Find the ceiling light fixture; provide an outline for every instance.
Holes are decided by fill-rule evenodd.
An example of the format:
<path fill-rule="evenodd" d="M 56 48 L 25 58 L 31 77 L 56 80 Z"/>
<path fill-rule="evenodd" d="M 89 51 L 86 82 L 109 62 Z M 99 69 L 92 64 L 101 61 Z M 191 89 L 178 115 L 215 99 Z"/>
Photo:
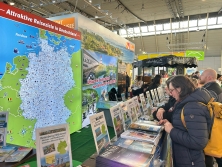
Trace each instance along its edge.
<path fill-rule="evenodd" d="M 34 4 L 32 3 L 30 3 L 30 7 L 33 8 L 34 8 Z"/>
<path fill-rule="evenodd" d="M 52 0 L 52 3 L 56 3 L 56 0 Z"/>
<path fill-rule="evenodd" d="M 101 5 L 99 4 L 94 4 L 96 5 L 92 5 L 98 8 L 99 9 L 101 9 Z"/>
<path fill-rule="evenodd" d="M 43 6 L 43 3 L 41 1 L 39 5 L 42 6 Z"/>
<path fill-rule="evenodd" d="M 89 3 L 92 3 L 92 0 L 89 0 Z"/>
<path fill-rule="evenodd" d="M 141 9 L 141 11 L 145 10 L 144 5 L 144 4 L 143 2 Z"/>
<path fill-rule="evenodd" d="M 16 4 L 13 2 L 9 2 L 9 6 L 10 5 L 12 6 Z"/>

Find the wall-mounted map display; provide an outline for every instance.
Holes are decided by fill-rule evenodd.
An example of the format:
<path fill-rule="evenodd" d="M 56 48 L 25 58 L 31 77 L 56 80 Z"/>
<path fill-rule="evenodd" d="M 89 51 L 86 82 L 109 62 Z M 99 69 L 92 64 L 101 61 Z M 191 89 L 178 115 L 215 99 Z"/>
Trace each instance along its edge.
<path fill-rule="evenodd" d="M 76 31 L 18 9 L 1 3 L 0 6 L 0 32 L 3 32 L 1 36 L 0 69 L 0 111 L 9 111 L 8 135 L 7 142 L 25 146 L 35 146 L 35 128 L 39 128 L 64 123 L 69 123 L 71 133 L 81 128 L 81 84 L 82 80 L 81 69 L 81 50 L 80 33 Z"/>

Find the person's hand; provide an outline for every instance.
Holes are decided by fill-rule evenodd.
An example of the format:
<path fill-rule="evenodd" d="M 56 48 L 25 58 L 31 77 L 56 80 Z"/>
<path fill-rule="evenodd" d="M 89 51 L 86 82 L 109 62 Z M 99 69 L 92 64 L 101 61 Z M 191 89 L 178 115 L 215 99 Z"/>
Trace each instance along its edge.
<path fill-rule="evenodd" d="M 173 128 L 172 124 L 167 120 L 166 120 L 164 124 L 164 128 L 167 133 L 171 133 L 170 132 Z"/>
<path fill-rule="evenodd" d="M 157 116 L 158 120 L 162 120 L 163 118 L 163 113 L 166 111 L 162 108 L 159 108 L 156 114 L 156 118 Z"/>

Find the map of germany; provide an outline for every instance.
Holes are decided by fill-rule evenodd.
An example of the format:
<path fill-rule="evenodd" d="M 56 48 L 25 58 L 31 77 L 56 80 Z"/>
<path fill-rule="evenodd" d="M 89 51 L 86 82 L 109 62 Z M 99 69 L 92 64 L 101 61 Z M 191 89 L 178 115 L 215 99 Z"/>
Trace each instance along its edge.
<path fill-rule="evenodd" d="M 1 40 L 4 41 L 2 49 L 4 48 L 0 54 L 0 111 L 9 111 L 9 121 L 7 142 L 27 146 L 35 146 L 35 128 L 37 128 L 64 123 L 68 123 L 70 126 L 70 131 L 71 133 L 81 128 L 81 68 L 80 70 L 81 60 L 80 41 L 54 33 L 9 20 L 0 18 L 1 25 L 7 25 L 12 27 L 12 32 L 6 31 L 7 27 L 1 26 L 0 30 L 6 34 Z M 13 38 L 13 42 L 9 40 Z"/>

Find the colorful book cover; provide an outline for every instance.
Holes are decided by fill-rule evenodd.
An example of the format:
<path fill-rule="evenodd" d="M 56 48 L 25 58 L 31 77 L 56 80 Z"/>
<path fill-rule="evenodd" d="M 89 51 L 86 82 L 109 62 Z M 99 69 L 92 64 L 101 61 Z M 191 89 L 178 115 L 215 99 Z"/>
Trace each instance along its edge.
<path fill-rule="evenodd" d="M 7 129 L 8 119 L 8 112 L 0 112 L 0 147 L 5 146 L 6 146 Z"/>
<path fill-rule="evenodd" d="M 132 122 L 134 122 L 138 120 L 136 109 L 136 106 L 134 104 L 134 100 L 132 99 L 130 99 L 126 101 L 127 109 L 127 111 L 131 112 L 130 113 L 130 117 L 131 115 Z"/>
<path fill-rule="evenodd" d="M 4 162 L 6 158 L 10 156 L 10 154 L 11 154 L 18 149 L 16 148 L 18 147 L 10 146 L 4 146 L 0 148 L 0 162 Z"/>
<path fill-rule="evenodd" d="M 154 145 L 147 142 L 141 141 L 130 140 L 130 139 L 119 138 L 115 143 L 112 144 L 118 146 L 125 148 L 136 151 L 146 153 L 153 154 L 155 149 L 155 146 Z"/>
<path fill-rule="evenodd" d="M 107 147 L 110 142 L 109 134 L 108 131 L 105 117 L 103 112 L 104 111 L 100 112 L 89 117 L 90 120 L 92 131 L 94 138 L 95 144 L 97 151 L 98 155 L 99 154 Z"/>
<path fill-rule="evenodd" d="M 132 98 L 134 100 L 134 104 L 136 109 L 137 117 L 139 118 L 142 114 L 141 107 L 140 109 L 140 104 L 138 100 L 138 97 L 136 96 Z"/>
<path fill-rule="evenodd" d="M 102 162 L 101 157 L 107 159 L 107 160 L 102 161 L 111 164 L 111 163 L 115 164 L 119 166 L 121 164 L 124 166 L 148 167 L 150 164 L 151 159 L 152 161 L 153 155 L 147 153 L 143 153 L 131 150 L 117 146 L 114 146 L 112 145 L 108 147 L 107 148 L 102 154 L 98 156 Z M 110 163 L 107 161 L 110 160 Z"/>
<path fill-rule="evenodd" d="M 130 114 L 131 114 L 127 109 L 127 107 L 126 102 L 123 102 L 119 103 L 119 104 L 122 114 L 124 122 L 124 130 L 128 129 L 130 124 L 132 123 L 132 119 Z"/>
<path fill-rule="evenodd" d="M 36 144 L 37 164 L 39 166 L 61 166 L 72 167 L 72 160 L 71 149 L 70 136 L 68 124 L 59 124 L 61 125 L 50 126 L 42 128 L 37 128 L 36 131 Z"/>
<path fill-rule="evenodd" d="M 120 135 L 124 130 L 124 121 L 120 106 L 118 105 L 111 107 L 110 110 L 111 115 L 114 127 L 114 130 L 117 137 L 121 136 Z"/>
<path fill-rule="evenodd" d="M 8 157 L 6 158 L 5 162 L 18 162 L 22 160 L 27 154 L 31 152 L 32 148 L 22 147 L 17 147 L 19 148 Z"/>
<path fill-rule="evenodd" d="M 145 98 L 143 93 L 139 95 L 140 97 L 141 104 L 143 111 L 144 115 L 147 115 L 148 114 L 148 110 Z"/>
<path fill-rule="evenodd" d="M 146 141 L 150 143 L 152 143 L 156 145 L 158 141 L 157 140 L 159 139 L 159 135 L 158 133 L 145 131 L 139 130 L 130 130 L 132 129 L 128 130 L 124 132 L 121 134 L 121 138 L 132 139 L 130 140 Z"/>
<path fill-rule="evenodd" d="M 151 99 L 149 91 L 146 92 L 147 98 L 147 106 L 151 108 L 152 110 L 153 106 L 153 100 Z"/>
<path fill-rule="evenodd" d="M 133 123 L 130 125 L 131 130 L 132 129 L 137 129 L 149 131 L 156 132 L 158 133 L 162 130 L 162 126 L 155 125 L 153 124 L 149 124 L 147 120 L 147 124 L 146 122 L 138 121 Z M 150 122 L 152 122 L 151 120 Z"/>

